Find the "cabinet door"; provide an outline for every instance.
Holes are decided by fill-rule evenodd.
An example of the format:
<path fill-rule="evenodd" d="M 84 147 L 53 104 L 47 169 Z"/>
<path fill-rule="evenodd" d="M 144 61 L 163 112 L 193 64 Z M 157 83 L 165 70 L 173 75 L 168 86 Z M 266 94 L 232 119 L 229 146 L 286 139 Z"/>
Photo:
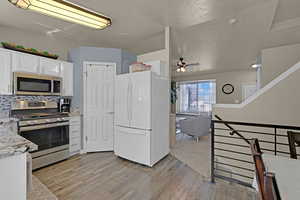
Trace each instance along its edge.
<path fill-rule="evenodd" d="M 26 165 L 26 153 L 25 153 L 17 155 L 11 156 L 10 156 L 6 158 L 0 159 L 0 164 L 1 168 L 0 173 L 0 183 L 1 199 L 10 200 L 26 200 L 26 180 L 27 176 Z"/>
<path fill-rule="evenodd" d="M 61 65 L 61 72 L 63 80 L 63 85 L 62 96 L 73 96 L 73 64 L 71 63 L 66 62 L 62 62 Z"/>
<path fill-rule="evenodd" d="M 40 58 L 40 69 L 41 74 L 45 75 L 49 75 L 59 77 L 61 77 L 61 62 L 53 59 L 43 58 L 44 57 Z"/>
<path fill-rule="evenodd" d="M 0 94 L 3 95 L 11 95 L 12 93 L 12 81 L 11 64 L 11 53 L 9 52 L 4 51 L 0 51 Z"/>
<path fill-rule="evenodd" d="M 19 71 L 19 72 L 38 73 L 39 73 L 39 64 L 40 66 L 39 60 L 40 60 L 38 56 L 31 55 L 29 54 L 17 53 L 13 53 L 12 60 L 12 68 L 13 72 Z"/>

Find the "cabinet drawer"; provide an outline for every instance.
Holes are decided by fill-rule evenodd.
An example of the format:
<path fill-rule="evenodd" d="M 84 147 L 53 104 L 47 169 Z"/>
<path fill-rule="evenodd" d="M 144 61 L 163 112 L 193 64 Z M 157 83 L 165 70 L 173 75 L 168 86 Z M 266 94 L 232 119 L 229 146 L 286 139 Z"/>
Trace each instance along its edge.
<path fill-rule="evenodd" d="M 79 125 L 80 127 L 81 121 L 80 117 L 75 117 L 77 118 L 72 117 L 70 120 L 70 124 L 71 126 L 75 125 Z"/>
<path fill-rule="evenodd" d="M 82 132 L 78 129 L 73 129 L 75 130 L 70 129 L 70 136 L 68 137 L 73 138 L 79 137 L 82 135 L 80 133 Z"/>
<path fill-rule="evenodd" d="M 79 131 L 81 131 L 81 127 L 78 125 L 71 125 L 69 126 L 70 128 L 70 132 L 77 131 L 81 132 Z"/>
<path fill-rule="evenodd" d="M 81 144 L 81 138 L 79 137 L 73 137 L 71 138 L 70 139 L 70 145 L 79 144 Z"/>
<path fill-rule="evenodd" d="M 70 144 L 70 152 L 80 151 L 80 144 Z"/>

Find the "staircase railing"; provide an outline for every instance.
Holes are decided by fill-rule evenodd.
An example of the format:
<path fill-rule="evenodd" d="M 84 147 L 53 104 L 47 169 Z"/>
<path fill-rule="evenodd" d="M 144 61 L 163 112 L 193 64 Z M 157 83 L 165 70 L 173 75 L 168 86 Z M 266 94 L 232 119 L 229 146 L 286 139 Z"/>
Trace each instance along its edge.
<path fill-rule="evenodd" d="M 211 127 L 211 181 L 215 183 L 215 178 L 219 178 L 234 182 L 251 187 L 254 176 L 254 167 L 253 160 L 249 144 L 249 141 L 253 138 L 258 138 L 262 151 L 277 155 L 289 157 L 290 156 L 287 131 L 294 130 L 300 130 L 300 127 L 283 125 L 269 124 L 249 123 L 233 121 L 224 121 L 219 116 L 215 116 L 218 120 L 212 120 Z"/>
<path fill-rule="evenodd" d="M 225 126 L 231 130 L 231 132 L 229 134 L 233 136 L 235 134 L 239 136 L 241 138 L 248 144 L 250 144 L 249 140 L 248 140 L 241 134 L 233 128 L 229 124 L 222 120 L 222 118 L 221 118 L 217 115 L 214 116 L 218 119 L 218 120 L 223 122 Z"/>

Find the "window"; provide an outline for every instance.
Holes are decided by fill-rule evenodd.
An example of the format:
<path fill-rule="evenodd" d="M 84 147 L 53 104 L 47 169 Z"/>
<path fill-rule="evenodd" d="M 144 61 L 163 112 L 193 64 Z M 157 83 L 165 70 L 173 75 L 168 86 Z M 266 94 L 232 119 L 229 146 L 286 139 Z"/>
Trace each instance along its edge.
<path fill-rule="evenodd" d="M 178 85 L 178 91 L 177 112 L 180 113 L 192 113 L 197 114 L 201 112 L 211 112 L 212 108 L 212 104 L 216 104 L 216 85 L 215 81 L 196 81 L 194 82 L 179 82 Z"/>

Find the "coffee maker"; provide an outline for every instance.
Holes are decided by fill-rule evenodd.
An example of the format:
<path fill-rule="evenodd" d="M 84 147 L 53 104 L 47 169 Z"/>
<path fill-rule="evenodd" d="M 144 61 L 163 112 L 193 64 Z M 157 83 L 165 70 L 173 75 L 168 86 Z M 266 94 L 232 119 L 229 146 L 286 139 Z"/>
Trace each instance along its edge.
<path fill-rule="evenodd" d="M 61 98 L 60 100 L 59 98 L 58 106 L 59 112 L 66 113 L 70 113 L 71 109 L 71 99 L 67 98 Z"/>

